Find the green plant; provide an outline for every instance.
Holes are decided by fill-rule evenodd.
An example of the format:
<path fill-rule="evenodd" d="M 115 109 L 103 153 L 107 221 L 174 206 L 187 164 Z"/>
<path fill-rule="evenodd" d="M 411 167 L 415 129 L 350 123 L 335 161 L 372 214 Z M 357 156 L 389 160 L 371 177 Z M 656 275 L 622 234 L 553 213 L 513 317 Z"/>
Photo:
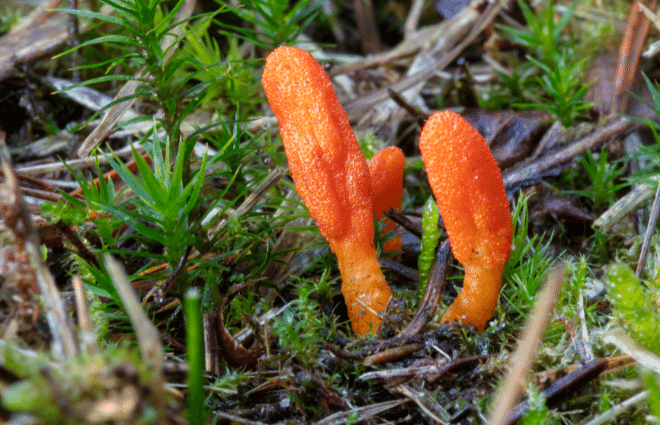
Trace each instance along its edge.
<path fill-rule="evenodd" d="M 184 300 L 185 306 L 184 310 L 186 323 L 186 343 L 188 359 L 188 410 L 189 408 L 188 418 L 191 425 L 201 425 L 205 423 L 205 418 L 206 414 L 204 404 L 205 397 L 204 392 L 204 344 L 202 326 L 201 301 L 201 296 L 197 288 L 191 288 L 186 292 Z"/>
<path fill-rule="evenodd" d="M 606 275 L 608 286 L 607 296 L 613 306 L 613 316 L 620 326 L 639 344 L 654 354 L 645 353 L 636 343 L 630 343 L 632 352 L 634 351 L 642 358 L 660 355 L 660 343 L 657 337 L 660 327 L 660 309 L 658 309 L 658 282 L 648 282 L 650 288 L 643 284 L 628 265 L 621 263 L 615 263 L 608 266 Z M 660 386 L 658 382 L 657 370 L 649 368 L 647 364 L 642 360 L 642 366 L 637 368 L 636 372 L 648 391 L 648 406 L 652 413 L 657 416 L 660 412 Z"/>
<path fill-rule="evenodd" d="M 652 105 L 648 102 L 638 97 L 633 93 L 638 99 L 652 110 L 656 116 L 660 118 L 660 84 L 657 82 L 652 82 L 645 73 L 641 73 L 644 79 L 653 101 Z M 657 131 L 660 130 L 660 123 L 647 118 L 643 118 L 632 116 L 626 116 L 629 120 L 635 121 L 641 124 L 648 125 L 654 132 L 656 142 L 660 145 L 660 142 L 657 136 Z"/>
<path fill-rule="evenodd" d="M 642 378 L 646 387 L 649 392 L 649 397 L 648 404 L 650 409 L 652 413 L 656 419 L 656 423 L 658 422 L 658 418 L 660 418 L 660 385 L 657 374 L 649 373 L 643 373 Z"/>
<path fill-rule="evenodd" d="M 555 56 L 559 52 L 559 48 L 562 44 L 562 33 L 568 23 L 578 2 L 574 2 L 567 12 L 565 12 L 559 21 L 555 23 L 555 11 L 553 1 L 549 0 L 547 7 L 536 15 L 527 3 L 522 0 L 518 0 L 518 4 L 524 16 L 527 23 L 527 27 L 523 29 L 498 24 L 496 26 L 502 33 L 504 37 L 514 42 L 522 45 L 528 48 L 533 55 L 547 65 L 557 62 Z"/>
<path fill-rule="evenodd" d="M 238 114 L 242 117 L 246 117 L 254 115 L 261 100 L 259 96 L 262 90 L 257 67 L 261 66 L 261 62 L 257 60 L 243 60 L 242 55 L 242 49 L 235 37 L 228 38 L 228 49 L 224 55 L 216 38 L 211 37 L 210 33 L 211 19 L 202 19 L 199 25 L 195 26 L 186 37 L 186 42 L 178 52 L 177 57 L 195 57 L 205 68 L 197 73 L 197 65 L 186 63 L 179 72 L 184 80 L 188 74 L 195 74 L 195 79 L 209 84 L 209 88 L 200 102 L 201 105 L 212 104 L 219 113 L 224 116 Z"/>
<path fill-rule="evenodd" d="M 211 390 L 217 392 L 225 394 L 237 394 L 239 387 L 249 380 L 249 376 L 245 372 L 227 369 L 217 377 L 215 381 L 211 386 Z"/>
<path fill-rule="evenodd" d="M 434 199 L 431 195 L 428 199 L 423 208 L 423 214 L 422 223 L 423 231 L 420 252 L 418 259 L 419 287 L 419 297 L 421 300 L 426 287 L 430 269 L 434 259 L 437 245 L 442 232 L 438 227 L 439 211 Z"/>
<path fill-rule="evenodd" d="M 508 108 L 518 103 L 525 102 L 529 85 L 528 81 L 533 73 L 533 64 L 528 61 L 522 62 L 516 59 L 512 59 L 508 72 L 504 72 L 494 69 L 494 72 L 497 77 L 497 83 L 493 84 L 487 99 L 483 106 L 495 110 L 503 108 Z"/>
<path fill-rule="evenodd" d="M 555 262 L 548 250 L 549 241 L 544 244 L 544 235 L 534 234 L 531 238 L 528 234 L 529 216 L 527 204 L 531 194 L 524 197 L 522 193 L 518 197 L 513 215 L 513 246 L 509 260 L 506 262 L 503 275 L 503 280 L 506 284 L 502 295 L 511 309 L 524 317 L 532 306 L 538 289 L 543 282 L 547 273 Z"/>
<path fill-rule="evenodd" d="M 575 61 L 565 51 L 558 55 L 552 63 L 548 65 L 532 57 L 528 57 L 529 61 L 541 69 L 541 76 L 535 76 L 539 85 L 545 92 L 545 96 L 538 96 L 535 103 L 523 102 L 516 104 L 516 106 L 547 111 L 564 126 L 568 127 L 589 108 L 594 105 L 584 101 L 584 96 L 590 84 L 582 84 L 582 77 L 585 60 Z"/>
<path fill-rule="evenodd" d="M 565 126 L 569 126 L 592 105 L 584 101 L 584 96 L 589 85 L 581 83 L 586 59 L 578 60 L 572 43 L 564 43 L 562 34 L 568 23 L 577 4 L 574 3 L 557 23 L 554 18 L 555 14 L 553 2 L 549 1 L 547 7 L 536 15 L 526 3 L 520 0 L 518 2 L 528 25 L 523 29 L 502 25 L 497 26 L 504 37 L 527 48 L 530 52 L 527 63 L 514 65 L 514 70 L 508 75 L 497 72 L 506 91 L 501 93 L 495 93 L 494 98 L 502 102 L 505 96 L 510 96 L 508 101 L 516 107 L 537 109 L 547 111 Z"/>
<path fill-rule="evenodd" d="M 289 0 L 245 0 L 241 2 L 241 7 L 236 7 L 229 9 L 235 14 L 250 25 L 250 27 L 239 27 L 220 21 L 215 21 L 221 27 L 227 29 L 229 34 L 234 34 L 247 41 L 266 50 L 271 50 L 282 44 L 294 41 L 316 17 L 323 1 L 315 0 L 304 0 L 297 2 Z M 223 0 L 216 0 L 221 6 L 228 4 Z"/>
<path fill-rule="evenodd" d="M 660 330 L 660 312 L 657 307 L 657 287 L 650 291 L 644 287 L 631 269 L 627 265 L 616 263 L 609 266 L 607 271 L 608 289 L 607 295 L 613 306 L 615 316 L 623 328 L 641 344 L 656 354 L 660 354 L 660 342 L 657 337 Z"/>
<path fill-rule="evenodd" d="M 261 166 L 261 162 L 266 158 L 276 164 L 284 163 L 284 154 L 277 151 L 277 145 L 273 143 L 262 146 L 259 137 L 252 135 L 242 126 L 244 122 L 239 119 L 238 110 L 233 120 L 222 122 L 199 131 L 215 149 L 217 153 L 209 160 L 210 164 L 220 163 L 224 166 L 215 172 L 215 177 L 220 179 L 229 180 L 232 193 L 241 201 L 254 181 L 260 181 L 268 175 L 268 168 Z M 214 196 L 218 198 L 225 198 L 228 193 L 224 192 Z M 237 202 L 233 201 L 226 204 L 234 204 Z"/>
<path fill-rule="evenodd" d="M 596 161 L 591 151 L 587 151 L 581 161 L 581 164 L 590 183 L 585 189 L 581 190 L 565 191 L 564 193 L 581 196 L 590 199 L 593 203 L 595 209 L 601 209 L 610 205 L 618 199 L 617 192 L 631 184 L 627 182 L 616 184 L 625 168 L 625 164 L 620 161 L 608 162 L 607 156 L 607 152 L 604 148 L 600 154 L 598 160 Z"/>
<path fill-rule="evenodd" d="M 596 313 L 597 307 L 596 303 L 586 303 L 584 295 L 589 289 L 594 287 L 595 277 L 592 270 L 593 265 L 586 256 L 580 256 L 577 258 L 566 261 L 569 271 L 569 280 L 564 286 L 560 295 L 555 309 L 560 320 L 553 321 L 550 323 L 546 332 L 546 340 L 555 345 L 565 344 L 564 336 L 567 328 L 575 327 L 582 324 L 590 329 L 599 328 L 602 323 L 599 319 Z"/>
<path fill-rule="evenodd" d="M 174 158 L 174 168 L 171 167 L 172 158 L 169 142 L 163 149 L 159 136 L 155 133 L 151 143 L 147 148 L 152 163 L 152 167 L 134 150 L 134 158 L 140 173 L 139 178 L 130 172 L 124 164 L 109 156 L 108 161 L 126 184 L 138 196 L 129 202 L 134 208 L 128 208 L 128 205 L 117 206 L 113 204 L 104 204 L 103 208 L 135 229 L 141 235 L 164 246 L 164 258 L 173 267 L 178 263 L 187 247 L 194 245 L 199 227 L 199 219 L 193 218 L 200 206 L 199 195 L 204 180 L 207 158 L 202 161 L 200 168 L 195 171 L 188 182 L 184 185 L 183 172 L 185 155 L 181 153 Z M 155 223 L 155 227 L 145 225 L 144 221 Z"/>
<path fill-rule="evenodd" d="M 160 137 L 154 133 L 152 141 L 147 147 L 147 160 L 134 149 L 133 153 L 140 176 L 136 176 L 115 156 L 105 156 L 108 162 L 126 185 L 137 196 L 124 203 L 119 202 L 120 193 L 115 193 L 113 184 L 101 178 L 98 183 L 89 182 L 81 176 L 76 177 L 87 204 L 65 193 L 67 204 L 44 206 L 44 212 L 54 220 L 62 220 L 72 225 L 82 226 L 87 219 L 95 222 L 102 251 L 135 256 L 141 256 L 164 261 L 174 269 L 189 248 L 203 243 L 198 236 L 202 229 L 202 223 L 211 211 L 200 213 L 201 201 L 199 197 L 208 160 L 205 156 L 198 169 L 193 173 L 190 181 L 184 185 L 182 177 L 184 156 L 181 152 L 172 160 L 169 145 L 162 147 Z M 78 259 L 78 271 L 98 284 L 93 289 L 98 295 L 115 298 L 111 283 L 103 269 L 93 264 L 85 264 Z M 118 250 L 114 247 L 122 240 L 114 230 L 122 223 L 127 224 L 137 232 L 129 236 L 141 241 L 143 246 L 152 248 L 146 253 Z M 163 248 L 161 254 L 154 252 L 157 245 Z M 102 217 L 109 213 L 113 218 Z"/>
<path fill-rule="evenodd" d="M 68 90 L 80 86 L 116 81 L 125 82 L 133 82 L 137 84 L 135 91 L 110 103 L 96 113 L 90 120 L 111 106 L 137 98 L 151 98 L 158 104 L 161 113 L 154 117 L 144 116 L 123 122 L 119 125 L 148 121 L 155 121 L 154 134 L 163 129 L 173 156 L 177 156 L 180 146 L 183 141 L 183 171 L 182 176 L 185 182 L 189 179 L 192 149 L 198 135 L 194 134 L 182 141 L 181 126 L 185 118 L 200 105 L 214 81 L 204 81 L 195 83 L 197 76 L 206 72 L 206 66 L 194 57 L 182 57 L 175 60 L 170 60 L 175 48 L 192 30 L 182 29 L 192 18 L 177 21 L 177 14 L 183 5 L 185 0 L 180 1 L 163 17 L 159 0 L 136 0 L 128 2 L 116 2 L 112 0 L 101 0 L 101 2 L 112 7 L 118 16 L 76 9 L 59 9 L 57 10 L 84 18 L 95 19 L 118 26 L 125 35 L 119 33 L 101 36 L 85 42 L 55 57 L 63 56 L 78 49 L 99 44 L 128 46 L 127 53 L 100 63 L 81 66 L 80 70 L 101 67 L 112 69 L 124 63 L 130 63 L 142 68 L 135 75 L 123 74 L 107 75 L 87 80 L 72 86 Z M 202 15 L 198 25 L 202 25 L 223 9 Z M 194 68 L 181 79 L 179 71 L 185 66 Z"/>
<path fill-rule="evenodd" d="M 179 403 L 166 389 L 162 367 L 164 354 L 157 329 L 149 321 L 118 263 L 108 255 L 103 262 L 124 305 L 128 306 L 126 319 L 135 330 L 136 344 L 129 347 L 125 344 L 99 344 L 98 335 L 82 330 L 77 334 L 73 329 L 73 323 L 62 319 L 57 324 L 69 330 L 74 338 L 70 341 L 69 349 L 60 351 L 55 349 L 47 355 L 19 348 L 13 343 L 3 340 L 0 344 L 0 357 L 5 376 L 0 403 L 5 411 L 20 412 L 32 423 L 64 424 L 110 422 L 121 416 L 120 421 L 145 424 L 180 422 Z M 122 403 L 121 410 L 107 406 L 108 394 L 113 394 L 129 403 Z M 78 312 L 82 322 L 90 319 L 85 308 L 80 308 Z M 63 296 L 53 287 L 54 296 Z M 84 305 L 86 301 L 76 300 Z"/>
<path fill-rule="evenodd" d="M 139 83 L 135 93 L 115 101 L 111 105 L 134 98 L 143 97 L 154 99 L 161 111 L 156 117 L 141 117 L 128 122 L 152 120 L 155 126 L 140 139 L 147 151 L 144 157 L 134 149 L 138 177 L 114 156 L 107 156 L 109 164 L 135 196 L 125 200 L 102 178 L 97 186 L 79 178 L 86 204 L 67 195 L 69 212 L 61 211 L 61 215 L 73 214 L 73 209 L 83 210 L 78 219 L 79 224 L 96 213 L 112 214 L 112 218 L 98 220 L 102 250 L 137 257 L 145 257 L 169 264 L 171 272 L 188 251 L 195 247 L 199 253 L 219 252 L 211 262 L 194 257 L 188 261 L 202 265 L 190 275 L 185 268 L 178 277 L 180 294 L 188 286 L 203 282 L 207 284 L 213 299 L 218 299 L 218 288 L 225 287 L 229 279 L 217 282 L 217 271 L 229 269 L 217 263 L 230 258 L 240 261 L 254 261 L 253 268 L 245 275 L 248 279 L 261 272 L 271 257 L 267 248 L 266 255 L 254 246 L 266 243 L 272 230 L 263 212 L 235 216 L 233 208 L 244 199 L 251 187 L 267 175 L 268 170 L 258 164 L 263 157 L 278 158 L 270 147 L 257 154 L 257 137 L 246 132 L 240 125 L 238 99 L 230 99 L 234 108 L 235 120 L 209 125 L 183 137 L 180 124 L 196 109 L 215 100 L 231 86 L 234 90 L 230 96 L 240 97 L 247 93 L 242 85 L 226 82 L 226 77 L 243 78 L 247 71 L 251 79 L 250 97 L 254 97 L 256 77 L 252 75 L 252 66 L 239 61 L 236 50 L 229 54 L 237 60 L 222 60 L 220 48 L 207 34 L 210 19 L 222 10 L 177 22 L 176 14 L 184 2 L 179 1 L 169 13 L 163 14 L 158 1 L 136 0 L 125 4 L 107 0 L 119 16 L 108 16 L 86 11 L 64 10 L 82 17 L 95 18 L 115 25 L 115 34 L 95 38 L 80 45 L 86 48 L 102 43 L 112 46 L 129 46 L 125 54 L 101 63 L 86 66 L 87 69 L 130 63 L 143 67 L 135 76 L 125 74 L 104 76 L 84 81 L 81 85 L 117 81 L 129 81 Z M 140 250 L 118 251 L 115 246 L 119 241 L 114 230 L 120 223 L 127 224 L 137 232 L 130 236 L 141 243 Z M 201 159 L 193 157 L 192 148 L 202 134 L 213 146 L 216 152 Z M 208 182 L 205 172 L 211 164 L 216 169 L 211 178 L 224 182 L 218 191 L 212 186 L 202 193 L 202 186 Z M 87 282 L 106 282 L 103 271 L 90 267 Z M 174 45 L 185 41 L 189 45 L 168 61 Z M 94 287 L 105 295 L 111 295 L 111 287 Z M 182 29 L 189 22 L 195 22 L 189 30 Z M 195 36 L 205 34 L 200 43 Z M 172 45 L 165 42 L 167 37 L 171 38 Z M 81 264 L 80 269 L 89 270 Z"/>
<path fill-rule="evenodd" d="M 336 334 L 336 325 L 321 312 L 319 303 L 316 299 L 319 295 L 326 299 L 330 294 L 330 286 L 333 282 L 328 279 L 329 270 L 326 270 L 317 283 L 311 280 L 299 279 L 296 285 L 296 291 L 298 298 L 291 302 L 289 307 L 285 309 L 281 316 L 276 317 L 272 326 L 273 335 L 278 339 L 278 343 L 288 355 L 300 361 L 306 369 L 316 365 L 318 351 L 322 345 L 322 341 L 328 340 L 331 335 Z"/>
<path fill-rule="evenodd" d="M 546 404 L 546 396 L 541 391 L 532 384 L 528 384 L 525 389 L 527 403 L 528 401 L 529 408 L 522 417 L 519 423 L 522 425 L 542 425 L 557 424 L 561 423 L 558 418 L 552 415 Z"/>
<path fill-rule="evenodd" d="M 660 123 L 656 120 L 652 120 L 648 118 L 643 118 L 632 116 L 626 116 L 626 118 L 639 123 L 650 128 L 656 142 L 654 145 L 642 145 L 639 152 L 631 153 L 624 158 L 626 161 L 635 160 L 641 164 L 642 168 L 627 179 L 632 183 L 636 183 L 641 182 L 652 185 L 657 185 L 657 181 L 651 178 L 657 176 L 660 165 L 660 136 L 657 134 L 660 129 Z M 652 104 L 638 97 L 638 100 L 646 105 L 656 116 L 660 118 L 660 84 L 650 81 L 646 74 L 642 74 L 653 101 Z"/>

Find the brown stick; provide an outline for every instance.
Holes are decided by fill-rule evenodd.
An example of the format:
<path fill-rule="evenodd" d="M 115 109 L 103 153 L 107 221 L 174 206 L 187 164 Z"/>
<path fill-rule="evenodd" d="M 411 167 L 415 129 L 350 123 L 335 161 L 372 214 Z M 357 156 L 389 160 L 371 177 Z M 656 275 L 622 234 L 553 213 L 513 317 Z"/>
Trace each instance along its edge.
<path fill-rule="evenodd" d="M 427 284 L 422 300 L 413 318 L 408 324 L 397 336 L 397 338 L 406 338 L 417 334 L 426 326 L 433 317 L 437 309 L 445 282 L 447 265 L 449 257 L 450 247 L 449 240 L 446 240 L 436 252 L 435 258 L 429 274 L 429 278 Z"/>
<path fill-rule="evenodd" d="M 604 127 L 601 128 L 579 141 L 555 153 L 549 155 L 535 162 L 523 166 L 505 173 L 503 177 L 505 186 L 508 191 L 539 180 L 547 173 L 554 168 L 562 165 L 566 163 L 584 152 L 608 141 L 613 137 L 624 134 L 636 127 L 635 123 L 625 118 L 616 118 Z"/>

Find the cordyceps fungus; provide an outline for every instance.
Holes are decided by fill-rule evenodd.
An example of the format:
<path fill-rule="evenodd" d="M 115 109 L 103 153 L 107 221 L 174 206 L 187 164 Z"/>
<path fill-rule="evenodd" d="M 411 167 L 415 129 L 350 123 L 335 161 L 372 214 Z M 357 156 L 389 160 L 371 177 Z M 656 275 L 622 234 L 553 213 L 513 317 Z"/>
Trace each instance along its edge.
<path fill-rule="evenodd" d="M 374 214 L 377 221 L 385 217 L 385 212 L 391 208 L 400 209 L 403 195 L 403 174 L 405 163 L 405 157 L 403 151 L 397 147 L 391 146 L 378 151 L 372 158 L 368 164 L 371 180 L 373 207 Z M 395 236 L 383 244 L 384 251 L 389 252 L 401 251 L 402 244 L 400 236 Z M 383 229 L 384 234 L 391 232 L 397 225 L 389 220 Z"/>
<path fill-rule="evenodd" d="M 454 256 L 465 267 L 464 287 L 443 317 L 442 322 L 457 320 L 473 324 L 481 331 L 492 316 L 497 303 L 504 266 L 510 255 L 512 240 L 512 218 L 500 170 L 488 146 L 481 135 L 461 116 L 450 111 L 434 113 L 427 121 L 421 133 L 419 145 L 429 181 L 445 224 Z"/>
<path fill-rule="evenodd" d="M 357 335 L 365 335 L 371 327 L 375 332 L 382 322 L 377 313 L 385 311 L 391 292 L 378 263 L 373 241 L 374 233 L 370 175 L 366 161 L 344 111 L 335 94 L 329 78 L 315 59 L 307 52 L 293 47 L 281 46 L 270 53 L 266 60 L 262 81 L 269 103 L 279 123 L 281 137 L 295 186 L 320 231 L 337 257 L 342 279 L 342 289 L 353 328 Z"/>

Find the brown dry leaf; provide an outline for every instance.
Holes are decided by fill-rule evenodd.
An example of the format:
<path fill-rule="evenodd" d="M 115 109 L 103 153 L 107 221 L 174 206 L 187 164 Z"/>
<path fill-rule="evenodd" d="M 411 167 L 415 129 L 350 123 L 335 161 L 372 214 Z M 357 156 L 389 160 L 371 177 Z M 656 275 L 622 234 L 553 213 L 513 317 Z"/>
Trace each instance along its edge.
<path fill-rule="evenodd" d="M 522 112 L 505 110 L 499 111 L 490 111 L 481 109 L 471 108 L 465 110 L 462 114 L 468 122 L 476 128 L 484 137 L 488 145 L 490 146 L 500 168 L 506 168 L 528 157 L 550 125 L 551 115 L 542 111 Z"/>

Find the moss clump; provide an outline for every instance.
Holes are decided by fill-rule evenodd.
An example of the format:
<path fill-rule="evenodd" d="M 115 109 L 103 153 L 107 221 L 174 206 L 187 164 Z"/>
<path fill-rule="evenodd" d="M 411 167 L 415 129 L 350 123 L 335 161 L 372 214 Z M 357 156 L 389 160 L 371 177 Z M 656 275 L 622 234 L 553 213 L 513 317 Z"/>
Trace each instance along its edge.
<path fill-rule="evenodd" d="M 625 264 L 615 264 L 608 267 L 609 298 L 612 303 L 614 315 L 620 319 L 623 328 L 639 341 L 638 342 L 656 354 L 660 353 L 660 340 L 656 337 L 660 332 L 660 315 L 654 301 L 654 297 L 640 282 L 632 270 Z"/>

